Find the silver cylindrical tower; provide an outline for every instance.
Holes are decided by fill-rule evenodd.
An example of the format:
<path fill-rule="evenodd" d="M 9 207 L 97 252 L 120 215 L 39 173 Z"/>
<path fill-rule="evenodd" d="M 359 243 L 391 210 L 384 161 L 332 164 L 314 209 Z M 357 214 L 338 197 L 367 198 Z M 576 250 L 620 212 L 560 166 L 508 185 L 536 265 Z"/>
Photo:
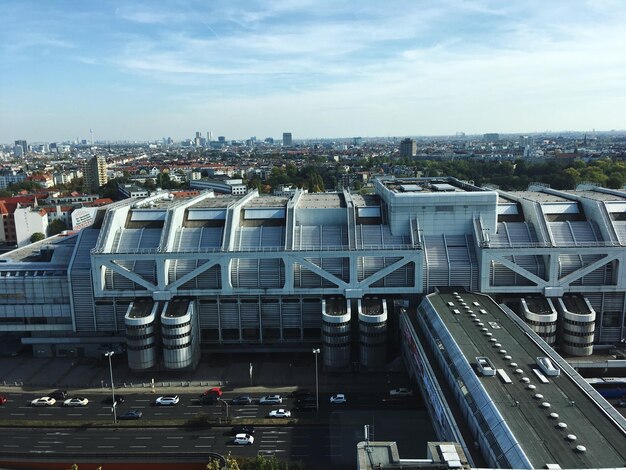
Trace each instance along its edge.
<path fill-rule="evenodd" d="M 360 364 L 364 367 L 370 369 L 382 369 L 386 364 L 387 334 L 387 308 L 385 299 L 372 298 L 358 300 L 359 335 L 360 341 Z"/>
<path fill-rule="evenodd" d="M 549 345 L 554 346 L 556 341 L 557 327 L 557 322 L 558 314 L 552 302 L 549 298 L 540 298 L 530 297 L 521 299 L 521 304 L 524 318 L 529 327 Z"/>
<path fill-rule="evenodd" d="M 194 352 L 197 348 L 194 344 L 193 325 L 193 303 L 186 299 L 175 299 L 165 304 L 161 318 L 161 335 L 163 347 L 163 355 L 164 367 L 168 369 L 181 369 L 190 367 L 195 365 L 197 358 Z"/>
<path fill-rule="evenodd" d="M 125 319 L 128 365 L 130 369 L 137 370 L 146 370 L 156 365 L 157 357 L 157 335 L 156 316 L 158 304 L 153 302 L 152 299 L 138 299 L 131 303 L 128 308 Z"/>
<path fill-rule="evenodd" d="M 323 353 L 322 355 L 325 367 L 330 369 L 345 368 L 350 364 L 350 328 L 351 312 L 350 301 L 342 298 L 322 299 L 322 333 Z"/>
<path fill-rule="evenodd" d="M 596 312 L 585 298 L 578 296 L 567 296 L 558 300 L 558 305 L 561 316 L 562 340 L 562 349 L 564 354 L 578 356 L 588 356 L 592 354 L 595 329 Z"/>

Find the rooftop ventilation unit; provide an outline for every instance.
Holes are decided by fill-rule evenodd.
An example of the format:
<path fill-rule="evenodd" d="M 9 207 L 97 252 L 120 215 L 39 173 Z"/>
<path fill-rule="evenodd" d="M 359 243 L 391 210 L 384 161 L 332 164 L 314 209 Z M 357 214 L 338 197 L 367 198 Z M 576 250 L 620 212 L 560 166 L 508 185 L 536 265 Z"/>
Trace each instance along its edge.
<path fill-rule="evenodd" d="M 544 374 L 548 376 L 560 376 L 560 369 L 557 368 L 548 357 L 537 357 L 536 360 L 537 364 Z"/>

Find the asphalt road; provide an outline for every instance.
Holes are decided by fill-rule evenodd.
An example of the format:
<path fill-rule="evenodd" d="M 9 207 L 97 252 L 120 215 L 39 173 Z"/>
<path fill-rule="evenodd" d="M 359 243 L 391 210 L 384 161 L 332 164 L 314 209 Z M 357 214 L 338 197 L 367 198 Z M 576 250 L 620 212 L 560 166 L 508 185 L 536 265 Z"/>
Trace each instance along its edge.
<path fill-rule="evenodd" d="M 192 418 L 201 412 L 216 417 L 225 417 L 225 405 L 199 405 L 196 394 L 179 394 L 180 402 L 173 406 L 153 406 L 157 393 L 124 394 L 125 401 L 118 409 L 118 415 L 130 409 L 139 409 L 144 413 L 139 423 L 147 427 L 91 428 L 54 428 L 0 427 L 0 454 L 7 457 L 14 453 L 68 455 L 115 453 L 191 452 L 195 453 L 214 452 L 239 456 L 274 455 L 280 459 L 306 462 L 311 468 L 354 468 L 356 444 L 363 439 L 364 425 L 369 424 L 376 440 L 396 440 L 407 456 L 422 457 L 427 441 L 435 439 L 434 431 L 418 397 L 398 402 L 388 402 L 383 391 L 360 392 L 357 398 L 348 394 L 348 405 L 330 405 L 329 394 L 320 394 L 320 410 L 317 421 L 325 424 L 311 426 L 302 421 L 297 425 L 275 426 L 256 426 L 255 442 L 248 446 L 234 445 L 230 433 L 230 427 L 194 428 L 165 428 L 151 427 L 151 421 L 183 417 Z M 0 419 L 6 424 L 23 420 L 61 421 L 65 419 L 91 421 L 95 420 L 112 421 L 111 406 L 102 404 L 106 394 L 85 395 L 90 401 L 86 407 L 68 408 L 58 405 L 51 407 L 33 407 L 28 404 L 36 395 L 26 393 L 7 396 L 9 401 L 0 408 Z M 230 416 L 263 420 L 273 408 L 295 409 L 295 399 L 284 397 L 283 405 L 258 405 L 258 399 L 263 395 L 255 394 L 251 405 L 229 405 Z M 294 412 L 293 417 L 316 418 L 315 412 Z M 223 397 L 227 403 L 239 393 L 225 393 Z"/>
<path fill-rule="evenodd" d="M 175 406 L 157 406 L 153 403 L 159 394 L 144 393 L 128 394 L 124 393 L 124 403 L 119 404 L 117 408 L 118 417 L 129 410 L 140 410 L 143 414 L 141 421 L 193 418 L 201 414 L 214 418 L 226 418 L 226 412 L 232 418 L 264 419 L 272 409 L 284 408 L 292 411 L 292 416 L 308 418 L 315 415 L 314 411 L 297 412 L 296 407 L 296 399 L 283 396 L 283 403 L 279 405 L 260 405 L 258 401 L 262 394 L 250 394 L 253 403 L 249 405 L 232 405 L 231 400 L 239 393 L 224 393 L 222 403 L 204 405 L 199 403 L 197 394 L 179 394 L 180 402 Z M 7 403 L 0 408 L 0 420 L 10 420 L 14 422 L 21 420 L 40 420 L 45 421 L 74 420 L 97 421 L 113 420 L 112 407 L 102 402 L 109 394 L 88 394 L 82 395 L 90 401 L 85 407 L 64 407 L 61 400 L 51 407 L 35 407 L 30 405 L 30 401 L 39 396 L 25 393 L 6 395 Z M 319 394 L 320 417 L 331 412 L 343 410 L 389 408 L 394 405 L 383 392 L 361 392 L 356 396 L 347 395 L 349 403 L 340 405 L 329 403 L 330 394 Z M 420 408 L 419 397 L 397 403 L 406 408 Z"/>
<path fill-rule="evenodd" d="M 106 429 L 57 428 L 53 429 L 31 428 L 0 428 L 0 453 L 7 459 L 14 453 L 34 455 L 43 454 L 65 456 L 69 455 L 118 453 L 149 454 L 153 453 L 216 452 L 224 455 L 230 452 L 233 456 L 253 457 L 258 454 L 273 455 L 280 459 L 305 462 L 313 468 L 354 468 L 356 445 L 363 437 L 363 425 L 374 422 L 374 430 L 377 426 L 376 421 L 388 421 L 388 430 L 380 429 L 378 439 L 386 440 L 404 429 L 410 438 L 403 443 L 405 454 L 414 455 L 417 448 L 422 453 L 428 439 L 435 439 L 424 412 L 414 411 L 410 417 L 406 411 L 400 410 L 374 413 L 362 411 L 359 424 L 349 410 L 331 412 L 329 426 L 256 427 L 254 444 L 245 446 L 233 444 L 229 427 L 215 427 L 203 430 L 179 428 L 128 428 Z"/>

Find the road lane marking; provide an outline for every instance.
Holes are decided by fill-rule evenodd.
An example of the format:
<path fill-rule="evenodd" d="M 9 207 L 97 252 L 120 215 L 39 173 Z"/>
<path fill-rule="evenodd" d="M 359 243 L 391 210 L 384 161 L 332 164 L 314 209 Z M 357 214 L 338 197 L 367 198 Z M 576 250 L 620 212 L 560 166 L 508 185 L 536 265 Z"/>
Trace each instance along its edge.
<path fill-rule="evenodd" d="M 199 439 L 215 439 L 215 436 L 199 436 Z"/>
<path fill-rule="evenodd" d="M 105 437 L 102 439 L 107 440 L 118 440 L 122 438 L 120 437 Z"/>
<path fill-rule="evenodd" d="M 19 445 L 5 444 L 4 443 L 3 447 L 10 448 L 16 448 L 20 447 Z"/>
<path fill-rule="evenodd" d="M 148 446 L 142 446 L 132 445 L 128 447 L 131 448 L 142 448 L 144 449 Z"/>
<path fill-rule="evenodd" d="M 115 447 L 113 446 L 98 446 L 96 447 L 100 449 L 104 449 L 106 448 L 111 449 Z"/>
<path fill-rule="evenodd" d="M 168 436 L 165 438 L 170 439 L 182 439 L 185 437 L 181 436 Z"/>
<path fill-rule="evenodd" d="M 210 445 L 196 445 L 193 447 L 198 448 L 211 448 L 214 446 Z"/>
<path fill-rule="evenodd" d="M 9 415 L 14 416 L 23 416 L 26 414 L 22 413 L 12 413 Z"/>
<path fill-rule="evenodd" d="M 165 445 L 163 445 L 162 448 L 179 448 L 179 446 Z"/>
<path fill-rule="evenodd" d="M 148 440 L 152 439 L 152 437 L 136 437 L 137 440 Z"/>

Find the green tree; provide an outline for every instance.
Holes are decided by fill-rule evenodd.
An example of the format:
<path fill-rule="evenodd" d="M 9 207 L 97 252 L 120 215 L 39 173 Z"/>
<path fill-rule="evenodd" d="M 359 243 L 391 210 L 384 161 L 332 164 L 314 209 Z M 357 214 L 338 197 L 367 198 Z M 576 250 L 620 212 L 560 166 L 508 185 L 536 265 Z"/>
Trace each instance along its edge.
<path fill-rule="evenodd" d="M 48 236 L 52 236 L 57 234 L 67 229 L 67 225 L 66 224 L 63 220 L 59 219 L 55 219 L 49 224 L 47 229 L 48 235 Z"/>
<path fill-rule="evenodd" d="M 31 243 L 36 243 L 34 242 L 40 241 L 46 238 L 44 234 L 40 232 L 36 232 L 32 234 L 30 238 Z"/>

